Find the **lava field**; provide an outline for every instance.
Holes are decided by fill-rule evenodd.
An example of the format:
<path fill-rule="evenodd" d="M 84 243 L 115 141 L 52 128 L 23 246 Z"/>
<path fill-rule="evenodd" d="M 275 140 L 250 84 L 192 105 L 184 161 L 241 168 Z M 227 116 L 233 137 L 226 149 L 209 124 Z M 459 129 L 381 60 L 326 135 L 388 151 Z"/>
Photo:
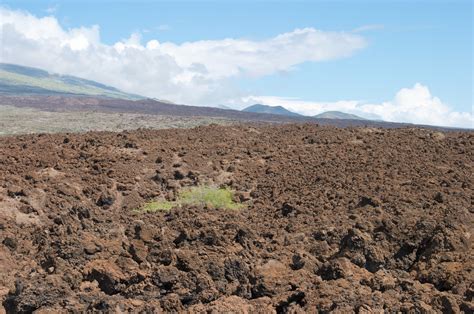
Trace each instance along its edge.
<path fill-rule="evenodd" d="M 386 129 L 367 127 L 340 128 L 310 124 L 209 126 L 190 129 L 148 130 L 75 134 L 39 134 L 0 138 L 0 313 L 103 312 L 276 313 L 437 313 L 474 313 L 474 252 L 472 244 L 474 229 L 474 132 L 442 132 L 417 128 Z M 189 205 L 167 211 L 143 212 L 136 210 L 155 198 L 174 199 L 180 189 L 197 185 L 225 186 L 233 190 L 235 200 L 244 205 L 239 210 L 219 209 Z"/>

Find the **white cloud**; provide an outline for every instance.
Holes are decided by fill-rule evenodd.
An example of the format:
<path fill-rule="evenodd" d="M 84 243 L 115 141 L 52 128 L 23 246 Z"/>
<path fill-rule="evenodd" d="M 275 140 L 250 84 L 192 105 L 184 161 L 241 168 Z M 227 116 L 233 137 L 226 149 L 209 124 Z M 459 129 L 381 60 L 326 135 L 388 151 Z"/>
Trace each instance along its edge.
<path fill-rule="evenodd" d="M 351 31 L 354 33 L 358 33 L 365 32 L 369 31 L 380 30 L 384 29 L 384 25 L 382 24 L 371 24 L 367 25 L 364 25 L 357 28 Z"/>
<path fill-rule="evenodd" d="M 179 65 L 186 68 L 196 63 L 204 65 L 207 71 L 205 77 L 216 78 L 223 78 L 241 75 L 261 76 L 289 70 L 300 63 L 308 61 L 321 61 L 350 56 L 355 51 L 364 47 L 366 43 L 362 37 L 346 33 L 325 32 L 309 28 L 305 28 L 282 34 L 270 39 L 262 41 L 254 41 L 239 39 L 210 40 L 206 41 L 189 42 L 178 45 L 171 43 L 164 43 L 154 48 L 174 56 Z"/>
<path fill-rule="evenodd" d="M 389 102 L 385 102 L 381 104 L 364 104 L 359 107 L 363 112 L 369 112 L 378 115 L 387 121 L 402 121 L 423 124 L 447 126 L 457 126 L 474 128 L 474 118 L 473 113 L 453 111 L 448 105 L 443 103 L 438 97 L 432 96 L 428 87 L 417 82 L 412 88 L 404 88 L 397 92 L 394 100 Z"/>
<path fill-rule="evenodd" d="M 334 102 L 319 102 L 303 101 L 298 99 L 267 96 L 249 96 L 242 98 L 242 106 L 256 103 L 260 103 L 275 106 L 281 106 L 298 113 L 312 116 L 327 111 L 341 111 L 358 115 L 363 117 L 379 119 L 392 122 L 403 122 L 432 125 L 473 128 L 474 126 L 474 116 L 472 112 L 460 112 L 452 110 L 449 106 L 445 104 L 438 98 L 431 95 L 429 88 L 417 82 L 412 88 L 402 88 L 395 96 L 393 100 L 377 104 L 372 104 L 354 100 L 346 100 Z"/>
<path fill-rule="evenodd" d="M 209 104 L 222 102 L 229 98 L 241 96 L 239 89 L 230 83 L 232 79 L 248 76 L 258 77 L 291 70 L 296 66 L 305 62 L 315 62 L 347 57 L 366 46 L 366 41 L 362 36 L 348 32 L 325 32 L 310 28 L 298 29 L 263 40 L 234 39 L 208 40 L 181 43 L 161 42 L 156 39 L 143 43 L 140 34 L 134 33 L 127 39 L 108 45 L 101 41 L 99 26 L 63 29 L 55 17 L 37 17 L 25 12 L 0 8 L 1 44 L 0 61 L 43 68 L 52 72 L 69 74 L 99 81 L 127 91 L 189 104 Z"/>
<path fill-rule="evenodd" d="M 182 103 L 199 105 L 218 104 L 232 104 L 236 107 L 258 102 L 273 105 L 281 105 L 300 113 L 312 115 L 329 110 L 339 110 L 368 117 L 378 117 L 388 121 L 399 121 L 440 125 L 473 127 L 473 113 L 453 111 L 437 97 L 432 96 L 428 88 L 420 84 L 399 91 L 394 100 L 378 104 L 370 104 L 354 100 L 331 102 L 314 102 L 267 96 L 249 96 L 232 83 L 233 79 L 245 77 L 258 77 L 290 71 L 303 62 L 317 62 L 348 57 L 366 46 L 366 40 L 358 32 L 381 28 L 381 25 L 366 25 L 350 32 L 327 32 L 310 28 L 298 29 L 263 40 L 236 39 L 206 40 L 182 43 L 160 42 L 157 38 L 142 44 L 141 33 L 134 33 L 128 38 L 109 45 L 101 42 L 99 26 L 64 29 L 54 16 L 37 17 L 23 11 L 10 10 L 0 7 L 0 62 L 13 63 L 42 68 L 51 72 L 74 75 L 108 84 L 126 91 Z"/>

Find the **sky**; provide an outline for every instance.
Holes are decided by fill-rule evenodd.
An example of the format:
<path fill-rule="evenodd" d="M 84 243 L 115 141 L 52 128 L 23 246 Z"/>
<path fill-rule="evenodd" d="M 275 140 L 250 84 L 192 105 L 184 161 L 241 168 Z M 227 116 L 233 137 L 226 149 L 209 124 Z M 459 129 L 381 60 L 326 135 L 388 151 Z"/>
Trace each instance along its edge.
<path fill-rule="evenodd" d="M 110 85 L 125 91 L 184 104 L 211 106 L 225 105 L 237 109 L 256 103 L 283 106 L 300 114 L 313 115 L 329 110 L 338 110 L 370 118 L 401 122 L 474 128 L 473 107 L 473 6 L 472 1 L 309 1 L 172 1 L 4 1 L 0 2 L 1 47 L 0 61 L 38 67 L 55 73 L 75 75 Z"/>

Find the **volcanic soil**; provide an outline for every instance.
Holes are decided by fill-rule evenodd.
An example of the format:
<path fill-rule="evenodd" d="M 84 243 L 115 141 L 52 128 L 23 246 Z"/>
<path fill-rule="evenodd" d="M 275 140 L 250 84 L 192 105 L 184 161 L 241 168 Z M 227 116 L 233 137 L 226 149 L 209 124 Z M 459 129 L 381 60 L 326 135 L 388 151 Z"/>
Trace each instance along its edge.
<path fill-rule="evenodd" d="M 473 254 L 472 244 L 474 204 L 474 132 L 441 132 L 419 129 L 335 128 L 306 124 L 297 125 L 224 127 L 215 125 L 185 130 L 142 130 L 118 133 L 102 132 L 79 134 L 32 135 L 0 138 L 0 305 L 0 311 L 48 313 L 56 311 L 167 312 L 217 313 L 221 312 L 254 313 L 353 312 L 474 313 Z M 226 186 L 235 191 L 235 199 L 244 205 L 240 210 L 218 209 L 189 205 L 167 211 L 143 212 L 135 210 L 157 197 L 172 200 L 182 188 L 196 185 Z"/>

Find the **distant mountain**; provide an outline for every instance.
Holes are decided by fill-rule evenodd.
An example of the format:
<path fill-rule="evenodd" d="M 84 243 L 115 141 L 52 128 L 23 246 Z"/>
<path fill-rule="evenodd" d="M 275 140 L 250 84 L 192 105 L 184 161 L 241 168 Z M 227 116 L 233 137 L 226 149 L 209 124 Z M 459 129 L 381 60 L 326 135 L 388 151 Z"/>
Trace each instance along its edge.
<path fill-rule="evenodd" d="M 361 120 L 368 120 L 353 114 L 350 114 L 338 111 L 327 111 L 320 114 L 314 116 L 314 118 L 327 119 L 342 119 Z"/>
<path fill-rule="evenodd" d="M 259 113 L 263 113 L 279 115 L 294 117 L 298 117 L 302 116 L 298 114 L 288 110 L 281 106 L 270 106 L 259 104 L 255 104 L 244 109 L 241 111 L 248 112 Z"/>
<path fill-rule="evenodd" d="M 136 95 L 123 92 L 115 88 L 93 81 L 67 75 L 52 74 L 44 70 L 35 68 L 11 64 L 0 63 L 0 94 L 9 95 L 45 95 L 68 96 L 96 96 L 135 100 L 139 99 L 143 99 L 143 97 Z"/>

